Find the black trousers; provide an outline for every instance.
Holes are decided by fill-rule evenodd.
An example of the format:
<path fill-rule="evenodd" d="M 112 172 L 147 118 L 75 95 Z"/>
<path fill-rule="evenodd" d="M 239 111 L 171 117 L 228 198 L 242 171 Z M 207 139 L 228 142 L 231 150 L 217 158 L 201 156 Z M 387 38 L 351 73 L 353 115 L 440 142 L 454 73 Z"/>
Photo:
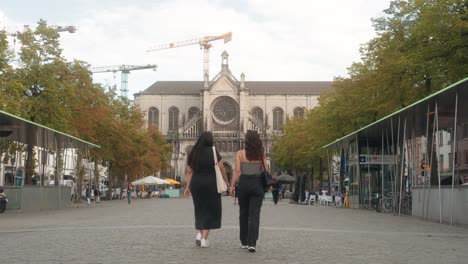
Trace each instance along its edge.
<path fill-rule="evenodd" d="M 259 234 L 260 214 L 262 204 L 264 197 L 263 179 L 257 175 L 241 175 L 239 181 L 239 194 L 238 198 L 240 211 L 239 217 L 240 227 L 240 240 L 243 245 L 256 246 L 256 242 L 258 239 Z"/>
<path fill-rule="evenodd" d="M 275 190 L 273 190 L 272 193 L 274 204 L 277 204 L 279 196 L 279 191 Z"/>

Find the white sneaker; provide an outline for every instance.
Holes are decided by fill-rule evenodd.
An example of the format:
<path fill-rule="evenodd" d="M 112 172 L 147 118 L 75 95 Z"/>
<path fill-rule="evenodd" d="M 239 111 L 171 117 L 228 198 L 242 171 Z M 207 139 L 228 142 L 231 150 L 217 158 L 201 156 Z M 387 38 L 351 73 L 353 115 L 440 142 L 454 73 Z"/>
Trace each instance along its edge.
<path fill-rule="evenodd" d="M 249 252 L 253 252 L 251 253 L 256 252 L 256 248 L 253 246 L 249 246 L 248 248 Z"/>
<path fill-rule="evenodd" d="M 197 233 L 196 238 L 196 245 L 200 246 L 201 245 L 201 241 L 202 237 L 201 233 Z"/>
<path fill-rule="evenodd" d="M 201 247 L 206 247 L 204 248 L 209 247 L 209 241 L 204 239 L 201 239 Z"/>
<path fill-rule="evenodd" d="M 240 249 L 247 249 L 248 247 L 248 245 L 245 245 L 241 243 L 240 247 L 242 248 Z"/>

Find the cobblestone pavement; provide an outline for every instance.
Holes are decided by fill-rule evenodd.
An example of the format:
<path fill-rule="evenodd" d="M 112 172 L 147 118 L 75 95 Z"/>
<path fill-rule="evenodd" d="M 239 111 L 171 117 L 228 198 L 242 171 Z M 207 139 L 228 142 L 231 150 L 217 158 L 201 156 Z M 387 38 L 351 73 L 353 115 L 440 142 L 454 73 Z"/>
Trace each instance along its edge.
<path fill-rule="evenodd" d="M 0 263 L 165 263 L 270 263 L 424 263 L 468 263 L 468 228 L 450 226 L 427 222 L 415 218 L 378 214 L 374 212 L 322 206 L 292 205 L 284 201 L 275 206 L 268 199 L 262 208 L 260 239 L 257 244 L 257 253 L 251 253 L 239 248 L 238 232 L 238 207 L 232 204 L 232 198 L 223 196 L 223 228 L 210 232 L 210 248 L 195 247 L 193 205 L 190 199 L 163 199 L 137 200 L 128 205 L 124 200 L 102 202 L 100 206 L 81 205 L 77 208 L 37 213 L 17 213 L 10 211 L 0 215 Z"/>

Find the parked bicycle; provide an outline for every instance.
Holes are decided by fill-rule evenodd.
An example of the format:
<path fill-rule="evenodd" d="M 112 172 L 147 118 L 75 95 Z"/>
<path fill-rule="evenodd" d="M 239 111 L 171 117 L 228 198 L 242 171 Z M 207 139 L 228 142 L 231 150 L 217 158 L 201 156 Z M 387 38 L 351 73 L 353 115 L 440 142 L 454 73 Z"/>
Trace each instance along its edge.
<path fill-rule="evenodd" d="M 375 193 L 371 198 L 369 202 L 369 197 L 364 197 L 363 200 L 363 204 L 366 209 L 374 209 L 378 212 L 381 212 L 380 203 L 381 205 L 380 201 L 381 199 L 378 193 Z"/>
<path fill-rule="evenodd" d="M 393 194 L 394 193 L 390 192 L 389 193 L 388 192 L 383 200 L 383 209 L 385 213 L 392 212 L 393 210 Z"/>
<path fill-rule="evenodd" d="M 393 207 L 393 194 L 391 193 L 387 193 L 385 197 L 382 199 L 380 195 L 380 193 L 375 193 L 373 197 L 371 197 L 371 200 L 369 204 L 369 199 L 368 197 L 364 197 L 363 202 L 364 207 L 367 209 L 374 209 L 378 212 L 382 212 L 382 208 L 383 208 L 383 212 L 387 213 L 392 211 Z M 369 206 L 370 203 L 370 208 Z"/>
<path fill-rule="evenodd" d="M 411 193 L 405 193 L 404 195 L 403 193 L 402 199 L 401 212 L 404 214 L 408 215 L 412 215 L 412 197 Z"/>

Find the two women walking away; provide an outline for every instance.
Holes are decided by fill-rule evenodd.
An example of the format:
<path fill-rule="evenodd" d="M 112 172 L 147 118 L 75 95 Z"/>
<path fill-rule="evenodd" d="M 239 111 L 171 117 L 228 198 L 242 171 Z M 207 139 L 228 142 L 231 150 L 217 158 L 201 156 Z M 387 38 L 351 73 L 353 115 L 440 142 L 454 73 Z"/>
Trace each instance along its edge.
<path fill-rule="evenodd" d="M 241 150 L 236 153 L 236 163 L 231 183 L 230 192 L 231 196 L 234 196 L 234 186 L 239 178 L 238 188 L 238 192 L 240 235 L 241 248 L 247 249 L 251 252 L 256 252 L 256 244 L 259 234 L 260 214 L 261 208 L 265 193 L 264 180 L 261 174 L 264 170 L 268 170 L 266 159 L 262 142 L 257 132 L 249 130 L 246 134 L 245 141 L 245 149 Z"/>
<path fill-rule="evenodd" d="M 222 208 L 221 203 L 221 196 L 217 190 L 215 167 L 216 161 L 220 169 L 225 182 L 228 183 L 226 172 L 223 164 L 221 155 L 213 146 L 213 136 L 211 132 L 202 132 L 196 143 L 189 154 L 187 162 L 188 167 L 186 177 L 187 183 L 187 187 L 184 193 L 185 197 L 189 197 L 191 192 L 195 210 L 195 227 L 197 231 L 196 240 L 196 244 L 202 247 L 209 247 L 208 237 L 210 229 L 219 229 L 221 225 Z M 216 155 L 217 161 L 214 160 Z"/>

